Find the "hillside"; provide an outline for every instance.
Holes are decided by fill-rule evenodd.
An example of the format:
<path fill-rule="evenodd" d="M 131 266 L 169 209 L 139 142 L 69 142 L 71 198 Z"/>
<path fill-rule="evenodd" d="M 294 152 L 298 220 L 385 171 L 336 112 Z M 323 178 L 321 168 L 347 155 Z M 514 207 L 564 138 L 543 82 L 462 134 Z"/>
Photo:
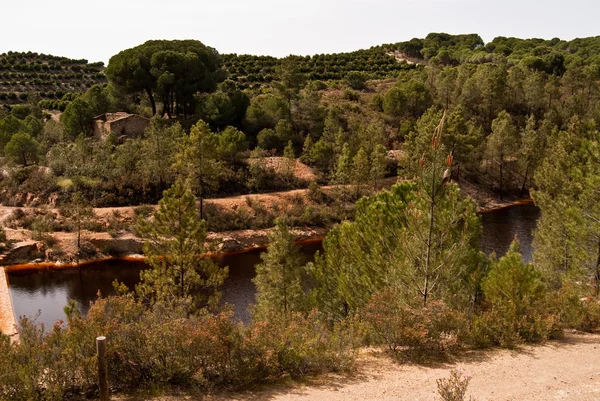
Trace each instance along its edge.
<path fill-rule="evenodd" d="M 430 63 L 443 66 L 457 66 L 463 64 L 476 64 L 493 63 L 498 57 L 505 58 L 509 65 L 523 64 L 532 70 L 561 76 L 565 71 L 567 64 L 575 57 L 594 62 L 600 55 L 600 37 L 579 38 L 569 41 L 554 38 L 549 40 L 537 38 L 524 39 L 498 36 L 486 44 L 478 34 L 451 35 L 444 33 L 431 33 L 424 38 L 414 38 L 408 41 L 384 44 L 345 53 L 319 54 L 310 56 L 291 55 L 285 58 L 239 54 L 221 54 L 222 68 L 227 71 L 229 78 L 237 82 L 240 89 L 258 89 L 277 80 L 277 70 L 284 60 L 292 60 L 309 81 L 336 81 L 353 78 L 379 80 L 398 77 L 402 72 L 419 68 Z M 95 84 L 106 82 L 103 62 L 90 63 L 86 60 L 74 60 L 63 57 L 34 53 L 9 52 L 0 55 L 0 104 L 16 104 L 25 102 L 30 94 L 37 93 L 43 102 L 41 106 L 46 109 L 63 110 L 74 96 L 70 93 L 82 93 Z"/>
<path fill-rule="evenodd" d="M 106 82 L 103 71 L 104 67 L 103 62 L 90 63 L 86 60 L 76 60 L 49 55 L 29 52 L 25 53 L 9 52 L 0 55 L 0 104 L 16 104 L 26 102 L 29 96 L 34 93 L 38 94 L 42 103 L 42 107 L 50 109 L 64 109 L 66 102 L 73 97 L 69 94 L 84 92 L 95 84 Z"/>

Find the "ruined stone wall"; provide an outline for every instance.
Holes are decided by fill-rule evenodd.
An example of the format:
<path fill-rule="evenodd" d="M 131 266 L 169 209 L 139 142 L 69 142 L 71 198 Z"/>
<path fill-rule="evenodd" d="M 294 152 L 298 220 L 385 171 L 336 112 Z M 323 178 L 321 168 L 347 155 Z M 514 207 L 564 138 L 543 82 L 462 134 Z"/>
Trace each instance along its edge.
<path fill-rule="evenodd" d="M 144 131 L 150 124 L 150 120 L 140 116 L 132 115 L 131 116 L 108 123 L 106 124 L 110 124 L 110 132 L 114 133 L 118 137 L 124 135 L 130 137 L 134 137 L 143 135 Z"/>

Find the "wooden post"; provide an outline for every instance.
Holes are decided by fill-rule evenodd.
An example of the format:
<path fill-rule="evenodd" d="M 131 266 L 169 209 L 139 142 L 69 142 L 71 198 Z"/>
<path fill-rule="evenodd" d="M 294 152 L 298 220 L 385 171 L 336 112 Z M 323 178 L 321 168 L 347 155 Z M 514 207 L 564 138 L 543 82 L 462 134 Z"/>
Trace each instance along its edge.
<path fill-rule="evenodd" d="M 99 385 L 100 401 L 109 401 L 108 376 L 107 362 L 106 355 L 106 337 L 102 336 L 96 338 L 97 353 L 98 365 L 98 375 Z"/>

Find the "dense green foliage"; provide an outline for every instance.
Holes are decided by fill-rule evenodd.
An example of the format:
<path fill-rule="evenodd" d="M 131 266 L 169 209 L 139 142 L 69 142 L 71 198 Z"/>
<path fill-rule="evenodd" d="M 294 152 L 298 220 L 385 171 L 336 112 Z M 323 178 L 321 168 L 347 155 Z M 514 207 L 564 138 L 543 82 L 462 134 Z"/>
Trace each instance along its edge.
<path fill-rule="evenodd" d="M 146 93 L 151 104 L 153 116 L 157 111 L 155 98 L 160 99 L 163 105 L 162 114 L 170 115 L 181 112 L 184 116 L 191 114 L 195 109 L 195 96 L 198 91 L 206 92 L 214 90 L 217 83 L 223 75 L 220 71 L 220 61 L 217 51 L 194 40 L 172 41 L 154 40 L 130 49 L 124 50 L 111 58 L 106 70 L 107 78 L 112 85 L 126 93 L 133 94 Z"/>

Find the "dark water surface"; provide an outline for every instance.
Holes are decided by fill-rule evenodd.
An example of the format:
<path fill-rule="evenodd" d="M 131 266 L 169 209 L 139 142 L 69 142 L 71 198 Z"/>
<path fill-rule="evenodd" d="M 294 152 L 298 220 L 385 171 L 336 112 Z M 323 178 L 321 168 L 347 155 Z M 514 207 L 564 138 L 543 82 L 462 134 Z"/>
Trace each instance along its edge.
<path fill-rule="evenodd" d="M 83 313 L 87 313 L 91 301 L 96 299 L 99 291 L 102 295 L 111 295 L 115 294 L 112 282 L 117 279 L 132 289 L 139 280 L 139 272 L 148 266 L 140 261 L 109 260 L 96 263 L 91 263 L 76 269 L 47 270 L 14 272 L 8 274 L 9 287 L 15 315 L 32 317 L 41 311 L 37 321 L 44 324 L 48 329 L 56 320 L 65 320 L 64 307 L 72 298 Z M 248 306 L 254 303 L 255 289 L 251 280 L 255 275 L 254 266 L 259 263 L 262 250 L 258 249 L 247 252 L 220 256 L 215 261 L 222 267 L 228 266 L 229 270 L 228 278 L 222 287 L 222 303 L 233 304 L 236 317 L 245 322 L 250 320 Z M 321 242 L 310 242 L 299 246 L 306 257 L 306 262 L 313 260 L 315 252 L 322 249 Z"/>
<path fill-rule="evenodd" d="M 99 290 L 104 295 L 114 294 L 112 283 L 116 278 L 131 288 L 139 281 L 139 273 L 146 265 L 142 262 L 112 260 L 90 264 L 78 269 L 49 270 L 30 272 L 15 272 L 8 275 L 11 295 L 16 316 L 35 316 L 41 310 L 38 322 L 43 322 L 48 328 L 56 320 L 64 319 L 63 309 L 69 299 L 73 299 L 84 313 L 88 311 L 90 301 L 94 300 Z M 524 259 L 530 262 L 532 255 L 532 233 L 539 215 L 539 209 L 533 205 L 519 205 L 482 214 L 483 231 L 482 248 L 486 253 L 496 252 L 499 257 L 506 252 L 515 235 L 520 239 Z M 251 280 L 255 274 L 254 266 L 259 263 L 261 250 L 255 250 L 248 252 L 223 256 L 216 259 L 220 266 L 229 266 L 229 276 L 222 288 L 222 302 L 234 304 L 236 316 L 244 322 L 249 321 L 248 306 L 254 302 L 255 289 Z M 308 261 L 312 259 L 316 251 L 322 249 L 319 241 L 300 246 Z"/>
<path fill-rule="evenodd" d="M 523 204 L 500 209 L 482 214 L 482 226 L 483 232 L 481 244 L 482 250 L 487 254 L 495 252 L 498 257 L 503 256 L 508 250 L 511 243 L 516 236 L 519 240 L 523 259 L 527 262 L 531 262 L 533 251 L 532 245 L 533 235 L 540 213 L 539 208 L 533 204 Z"/>

